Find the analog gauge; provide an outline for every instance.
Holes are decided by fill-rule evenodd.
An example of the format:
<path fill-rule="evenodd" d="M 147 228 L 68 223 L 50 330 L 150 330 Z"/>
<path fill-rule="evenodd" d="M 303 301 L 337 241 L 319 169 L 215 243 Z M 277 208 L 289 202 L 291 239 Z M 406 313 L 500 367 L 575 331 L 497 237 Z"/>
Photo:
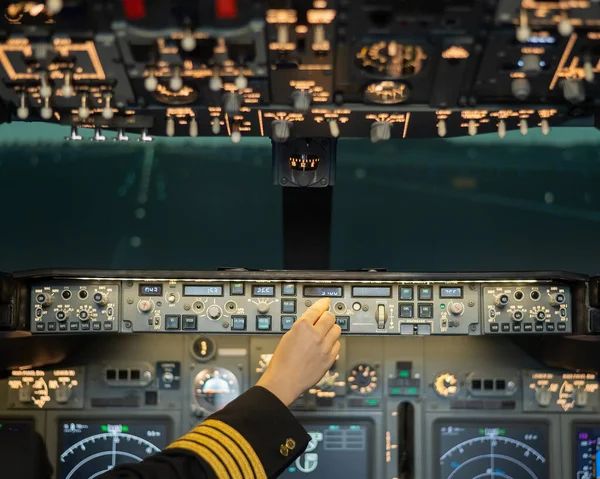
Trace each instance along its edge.
<path fill-rule="evenodd" d="M 261 354 L 260 357 L 258 364 L 256 368 L 256 373 L 260 375 L 262 375 L 266 370 L 269 365 L 271 360 L 273 356 L 273 354 Z"/>
<path fill-rule="evenodd" d="M 439 395 L 443 397 L 449 397 L 454 395 L 458 392 L 459 386 L 457 378 L 453 374 L 447 373 L 440 373 L 435 379 L 433 384 L 435 392 Z"/>
<path fill-rule="evenodd" d="M 383 81 L 368 85 L 365 91 L 365 99 L 371 102 L 381 104 L 397 104 L 406 101 L 409 97 L 411 92 L 409 87 L 403 83 L 392 81 Z"/>
<path fill-rule="evenodd" d="M 216 345 L 213 339 L 205 336 L 200 336 L 193 342 L 192 349 L 192 354 L 197 360 L 202 362 L 206 362 L 214 358 L 216 354 Z"/>
<path fill-rule="evenodd" d="M 377 77 L 398 79 L 412 76 L 418 74 L 422 69 L 426 61 L 427 57 L 422 47 L 417 45 L 399 43 L 395 41 L 380 41 L 372 44 L 365 45 L 358 51 L 355 62 L 357 67 L 366 74 Z"/>
<path fill-rule="evenodd" d="M 361 394 L 371 394 L 377 387 L 377 371 L 372 366 L 362 363 L 364 364 L 359 364 L 352 369 L 347 380 L 350 392 Z"/>
<path fill-rule="evenodd" d="M 213 369 L 205 369 L 198 373 L 194 379 L 194 397 L 198 405 L 202 408 L 211 411 L 216 411 L 221 409 L 239 395 L 239 385 L 236 376 L 229 370 L 222 368 L 215 368 Z"/>

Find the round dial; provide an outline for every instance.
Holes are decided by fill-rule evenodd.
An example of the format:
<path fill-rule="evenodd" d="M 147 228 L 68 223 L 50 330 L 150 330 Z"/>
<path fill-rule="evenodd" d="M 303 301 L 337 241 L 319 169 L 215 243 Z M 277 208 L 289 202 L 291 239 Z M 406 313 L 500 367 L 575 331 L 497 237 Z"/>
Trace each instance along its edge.
<path fill-rule="evenodd" d="M 443 397 L 449 397 L 454 395 L 458 392 L 459 386 L 457 378 L 453 374 L 449 373 L 440 373 L 435 379 L 433 384 L 435 392 L 439 395 Z"/>
<path fill-rule="evenodd" d="M 372 366 L 362 363 L 364 364 L 359 364 L 352 369 L 349 375 L 347 383 L 351 392 L 362 394 L 371 394 L 377 387 L 377 371 Z"/>
<path fill-rule="evenodd" d="M 215 368 L 211 369 L 205 369 L 198 373 L 194 379 L 194 397 L 199 406 L 207 410 L 212 411 L 219 410 L 239 395 L 239 385 L 236 376 L 229 370 L 222 368 Z"/>
<path fill-rule="evenodd" d="M 409 44 L 403 44 L 393 41 L 381 41 L 371 44 L 365 45 L 357 52 L 355 64 L 360 70 L 369 75 L 384 78 L 392 78 L 396 79 L 403 78 L 418 74 L 422 69 L 427 58 L 422 47 L 417 45 Z"/>

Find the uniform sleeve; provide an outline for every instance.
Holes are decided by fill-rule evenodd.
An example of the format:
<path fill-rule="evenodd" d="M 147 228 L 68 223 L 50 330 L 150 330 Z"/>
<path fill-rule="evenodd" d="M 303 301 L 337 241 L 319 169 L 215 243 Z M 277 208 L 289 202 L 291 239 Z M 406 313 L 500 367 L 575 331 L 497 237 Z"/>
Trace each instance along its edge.
<path fill-rule="evenodd" d="M 148 458 L 140 463 L 123 465 L 102 476 L 103 479 L 272 479 L 282 473 L 307 447 L 310 437 L 298 421 L 284 404 L 268 390 L 256 385 L 220 411 L 212 415 L 190 432 L 175 441 L 164 451 Z"/>

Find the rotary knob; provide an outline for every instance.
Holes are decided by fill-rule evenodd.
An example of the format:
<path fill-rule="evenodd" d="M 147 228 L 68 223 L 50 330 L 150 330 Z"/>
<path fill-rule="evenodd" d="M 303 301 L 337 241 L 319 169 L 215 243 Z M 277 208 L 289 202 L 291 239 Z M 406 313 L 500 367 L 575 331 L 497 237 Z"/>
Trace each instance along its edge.
<path fill-rule="evenodd" d="M 514 97 L 520 100 L 524 100 L 530 95 L 531 91 L 531 85 L 529 81 L 525 78 L 517 78 L 512 81 L 511 86 L 511 91 Z"/>
<path fill-rule="evenodd" d="M 239 112 L 242 102 L 242 97 L 240 94 L 232 92 L 224 94 L 223 99 L 224 107 L 224 111 L 229 114 L 234 114 Z"/>
<path fill-rule="evenodd" d="M 103 292 L 96 292 L 93 297 L 93 301 L 99 306 L 106 306 L 108 303 L 108 294 Z"/>
<path fill-rule="evenodd" d="M 495 296 L 495 305 L 500 308 L 502 308 L 508 304 L 509 300 L 509 298 L 507 294 L 499 294 Z"/>
<path fill-rule="evenodd" d="M 560 305 L 564 304 L 566 299 L 564 294 L 562 293 L 558 293 L 550 295 L 550 304 L 555 307 L 560 307 Z"/>
<path fill-rule="evenodd" d="M 167 295 L 167 301 L 172 304 L 176 302 L 177 298 L 175 294 L 171 293 Z"/>
<path fill-rule="evenodd" d="M 391 136 L 391 127 L 390 123 L 381 121 L 376 121 L 371 125 L 370 134 L 371 142 L 375 143 L 380 141 L 389 140 Z"/>
<path fill-rule="evenodd" d="M 538 388 L 535 392 L 535 399 L 539 406 L 543 407 L 547 407 L 550 405 L 552 398 L 552 394 L 550 390 L 546 388 Z"/>
<path fill-rule="evenodd" d="M 154 308 L 154 303 L 152 300 L 148 299 L 141 299 L 138 303 L 138 307 L 139 311 L 143 313 L 147 313 L 151 312 Z"/>
<path fill-rule="evenodd" d="M 213 305 L 208 308 L 207 313 L 210 319 L 214 320 L 218 320 L 221 316 L 222 313 L 220 308 L 215 305 Z"/>
<path fill-rule="evenodd" d="M 312 99 L 311 93 L 305 90 L 297 90 L 292 93 L 292 99 L 294 110 L 297 112 L 306 112 L 309 110 Z"/>
<path fill-rule="evenodd" d="M 519 310 L 515 310 L 512 314 L 512 319 L 515 321 L 519 322 L 523 320 L 524 315 L 523 311 Z"/>
<path fill-rule="evenodd" d="M 583 102 L 585 99 L 585 89 L 582 81 L 575 79 L 565 79 L 562 83 L 563 95 L 565 99 L 571 103 L 577 104 Z"/>
<path fill-rule="evenodd" d="M 79 319 L 82 321 L 88 321 L 89 319 L 89 312 L 86 310 L 81 310 L 78 314 Z"/>
<path fill-rule="evenodd" d="M 257 306 L 257 309 L 260 314 L 265 314 L 269 312 L 270 307 L 268 303 L 264 302 L 259 302 Z"/>
<path fill-rule="evenodd" d="M 174 378 L 173 372 L 167 371 L 162 375 L 162 379 L 163 383 L 169 384 L 173 382 Z"/>
<path fill-rule="evenodd" d="M 451 314 L 455 315 L 459 315 L 463 314 L 464 310 L 464 304 L 460 302 L 454 302 L 449 304 L 448 308 Z"/>
<path fill-rule="evenodd" d="M 55 316 L 57 320 L 57 321 L 62 322 L 67 320 L 69 316 L 69 312 L 67 311 L 60 310 L 56 312 Z"/>
<path fill-rule="evenodd" d="M 42 308 L 46 308 L 52 305 L 54 300 L 52 295 L 48 293 L 40 293 L 36 295 L 36 301 L 41 304 Z"/>
<path fill-rule="evenodd" d="M 272 133 L 272 137 L 273 141 L 278 142 L 284 142 L 288 140 L 290 135 L 290 129 L 291 123 L 286 120 L 277 119 L 273 121 L 271 125 Z"/>

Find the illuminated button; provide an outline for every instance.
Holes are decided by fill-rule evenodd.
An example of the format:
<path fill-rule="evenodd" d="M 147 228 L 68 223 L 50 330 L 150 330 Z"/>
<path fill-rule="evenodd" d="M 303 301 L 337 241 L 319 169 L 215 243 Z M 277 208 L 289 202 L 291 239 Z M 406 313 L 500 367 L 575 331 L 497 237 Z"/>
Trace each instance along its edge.
<path fill-rule="evenodd" d="M 336 316 L 336 324 L 340 327 L 342 331 L 349 331 L 350 321 L 350 317 L 348 316 Z"/>
<path fill-rule="evenodd" d="M 501 326 L 501 328 L 502 332 L 510 332 L 510 324 L 506 323 L 503 323 Z"/>
<path fill-rule="evenodd" d="M 183 330 L 196 330 L 197 328 L 197 316 L 195 315 L 184 315 L 183 314 L 182 319 Z"/>
<path fill-rule="evenodd" d="M 71 331 L 72 330 L 79 330 L 79 323 L 70 323 L 69 327 Z"/>
<path fill-rule="evenodd" d="M 284 283 L 282 286 L 282 295 L 288 296 L 292 296 L 296 295 L 296 284 L 294 283 Z"/>
<path fill-rule="evenodd" d="M 417 335 L 423 336 L 424 335 L 431 335 L 431 325 L 429 324 L 418 324 L 417 327 Z"/>
<path fill-rule="evenodd" d="M 432 287 L 426 286 L 420 286 L 418 289 L 418 299 L 421 300 L 432 300 L 433 298 L 433 291 Z"/>
<path fill-rule="evenodd" d="M 111 321 L 104 321 L 103 326 L 104 326 L 104 330 L 108 331 L 113 330 L 113 322 Z"/>
<path fill-rule="evenodd" d="M 95 331 L 101 330 L 101 323 L 98 321 L 93 321 L 92 324 L 92 329 Z"/>
<path fill-rule="evenodd" d="M 88 322 L 86 322 L 81 324 L 81 330 L 90 330 L 90 323 Z"/>
<path fill-rule="evenodd" d="M 230 295 L 244 295 L 245 293 L 245 284 L 243 283 L 231 283 L 230 288 Z"/>
<path fill-rule="evenodd" d="M 179 315 L 165 315 L 165 329 L 168 330 L 179 330 L 181 327 L 181 316 Z"/>
<path fill-rule="evenodd" d="M 48 331 L 56 331 L 57 327 L 55 322 L 49 322 L 48 325 Z"/>
<path fill-rule="evenodd" d="M 403 318 L 413 318 L 414 312 L 414 308 L 413 304 L 400 304 L 399 307 L 400 313 L 400 317 Z"/>
<path fill-rule="evenodd" d="M 555 324 L 553 323 L 546 323 L 546 330 L 550 332 L 551 332 L 555 331 Z"/>
<path fill-rule="evenodd" d="M 498 332 L 499 330 L 499 324 L 497 323 L 492 323 L 490 326 L 491 333 L 492 332 Z"/>
<path fill-rule="evenodd" d="M 412 324 L 401 324 L 400 327 L 400 334 L 403 335 L 414 335 L 414 325 Z"/>
<path fill-rule="evenodd" d="M 525 332 L 531 332 L 533 330 L 533 326 L 531 323 L 527 323 L 523 325 L 525 327 L 523 328 Z"/>
<path fill-rule="evenodd" d="M 562 322 L 561 322 L 557 324 L 557 330 L 562 332 L 566 331 L 567 327 L 566 328 L 566 323 Z"/>
<path fill-rule="evenodd" d="M 260 331 L 269 331 L 271 330 L 272 322 L 272 316 L 268 315 L 257 315 L 256 318 L 256 329 Z"/>
<path fill-rule="evenodd" d="M 513 322 L 512 327 L 513 332 L 520 332 L 521 330 L 521 324 L 519 323 L 514 323 Z"/>
<path fill-rule="evenodd" d="M 362 307 L 361 303 L 357 302 L 354 302 L 352 306 L 353 310 L 356 311 L 360 311 Z"/>
<path fill-rule="evenodd" d="M 65 331 L 69 328 L 68 327 L 67 323 L 59 323 L 59 331 Z"/>
<path fill-rule="evenodd" d="M 289 331 L 292 327 L 296 320 L 296 316 L 282 316 L 281 321 L 281 327 L 282 331 Z"/>
<path fill-rule="evenodd" d="M 290 300 L 282 300 L 281 305 L 281 312 L 284 313 L 295 313 L 296 311 L 296 300 L 288 299 Z"/>
<path fill-rule="evenodd" d="M 431 304 L 419 304 L 418 307 L 419 310 L 418 313 L 419 318 L 433 318 L 433 305 Z"/>
<path fill-rule="evenodd" d="M 232 320 L 231 330 L 238 331 L 245 331 L 246 329 L 246 325 L 247 317 L 244 315 L 235 315 L 237 316 L 232 316 L 231 320 Z"/>
<path fill-rule="evenodd" d="M 36 331 L 44 331 L 45 329 L 45 323 L 41 322 L 37 322 L 36 325 Z"/>
<path fill-rule="evenodd" d="M 413 287 L 401 287 L 399 292 L 399 296 L 400 300 L 413 300 Z"/>

